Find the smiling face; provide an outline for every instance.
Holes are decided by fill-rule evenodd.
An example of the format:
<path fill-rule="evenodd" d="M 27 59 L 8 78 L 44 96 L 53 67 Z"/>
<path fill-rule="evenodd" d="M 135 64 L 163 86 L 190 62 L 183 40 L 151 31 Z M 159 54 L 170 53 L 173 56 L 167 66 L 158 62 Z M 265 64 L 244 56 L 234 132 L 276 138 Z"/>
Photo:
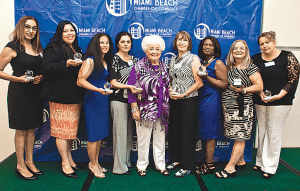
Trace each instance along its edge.
<path fill-rule="evenodd" d="M 64 28 L 62 36 L 62 40 L 69 45 L 72 45 L 75 39 L 76 34 L 74 28 L 71 26 L 73 25 L 67 24 L 64 27 Z"/>
<path fill-rule="evenodd" d="M 24 36 L 26 40 L 32 40 L 35 36 L 37 32 L 37 23 L 33 20 L 30 19 L 26 21 L 24 27 Z"/>
<path fill-rule="evenodd" d="M 117 46 L 118 46 L 120 52 L 128 53 L 130 51 L 132 43 L 131 44 L 131 40 L 130 37 L 126 35 L 127 36 L 122 36 Z"/>
<path fill-rule="evenodd" d="M 244 43 L 239 41 L 237 43 L 236 41 L 235 47 L 233 49 L 233 58 L 236 59 L 244 59 L 244 58 L 246 54 L 246 47 Z"/>
<path fill-rule="evenodd" d="M 203 53 L 207 56 L 212 56 L 214 55 L 214 51 L 215 47 L 213 43 L 210 39 L 206 39 L 203 44 Z"/>
<path fill-rule="evenodd" d="M 156 64 L 159 60 L 161 55 L 161 51 L 162 52 L 159 44 L 150 44 L 147 49 L 146 52 L 145 52 L 148 58 L 152 64 Z"/>
<path fill-rule="evenodd" d="M 101 50 L 103 54 L 106 54 L 109 50 L 110 45 L 109 44 L 109 39 L 105 36 L 101 36 L 99 40 Z"/>
<path fill-rule="evenodd" d="M 259 40 L 260 49 L 265 53 L 267 54 L 272 53 L 275 49 L 275 39 L 274 41 L 270 41 L 269 39 L 265 37 L 261 37 Z"/>
<path fill-rule="evenodd" d="M 178 51 L 183 52 L 187 52 L 188 50 L 189 45 L 189 41 L 188 38 L 181 37 L 183 36 L 181 35 L 180 35 L 177 40 L 176 45 L 178 49 Z"/>

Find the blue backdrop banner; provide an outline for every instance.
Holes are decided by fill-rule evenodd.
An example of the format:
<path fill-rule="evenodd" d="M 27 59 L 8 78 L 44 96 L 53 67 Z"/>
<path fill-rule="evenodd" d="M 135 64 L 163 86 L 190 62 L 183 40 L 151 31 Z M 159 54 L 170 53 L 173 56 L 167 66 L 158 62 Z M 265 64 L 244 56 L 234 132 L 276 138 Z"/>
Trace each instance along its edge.
<path fill-rule="evenodd" d="M 130 53 L 140 59 L 145 56 L 141 48 L 141 41 L 144 36 L 155 34 L 163 37 L 166 43 L 166 48 L 161 57 L 162 61 L 168 64 L 172 56 L 177 53 L 173 50 L 172 44 L 177 32 L 182 30 L 186 31 L 191 35 L 193 44 L 192 53 L 197 54 L 200 41 L 207 36 L 214 36 L 219 40 L 222 51 L 221 59 L 225 62 L 226 57 L 232 42 L 238 39 L 245 40 L 249 47 L 251 56 L 259 52 L 259 47 L 256 41 L 261 29 L 262 4 L 262 0 L 152 0 L 42 0 L 15 0 L 15 17 L 16 23 L 22 16 L 29 15 L 35 17 L 39 21 L 41 41 L 44 48 L 54 34 L 58 23 L 63 20 L 69 20 L 75 24 L 78 35 L 79 45 L 85 53 L 88 43 L 95 34 L 101 32 L 109 34 L 113 40 L 120 31 L 129 31 L 133 36 L 133 45 Z M 61 160 L 55 144 L 55 139 L 50 136 L 48 105 L 46 104 L 44 115 L 45 124 L 36 131 L 36 139 L 34 151 L 34 159 L 40 161 L 59 161 Z M 72 149 L 75 161 L 89 161 L 86 150 L 87 142 L 84 119 L 82 115 L 77 139 L 73 141 Z M 217 146 L 215 156 L 215 161 L 227 161 L 230 157 L 231 150 L 233 142 L 225 137 L 220 137 L 217 141 Z M 104 140 L 101 150 L 100 157 L 100 161 L 112 161 L 112 134 Z M 253 135 L 252 139 L 248 141 L 245 153 L 245 161 L 251 161 L 252 157 L 252 149 Z M 132 160 L 136 162 L 137 156 L 136 137 L 134 137 L 134 144 L 132 150 Z M 198 153 L 197 160 L 201 160 L 203 156 L 201 153 L 201 141 L 196 143 L 196 149 Z M 168 159 L 168 149 L 167 151 L 167 161 Z"/>

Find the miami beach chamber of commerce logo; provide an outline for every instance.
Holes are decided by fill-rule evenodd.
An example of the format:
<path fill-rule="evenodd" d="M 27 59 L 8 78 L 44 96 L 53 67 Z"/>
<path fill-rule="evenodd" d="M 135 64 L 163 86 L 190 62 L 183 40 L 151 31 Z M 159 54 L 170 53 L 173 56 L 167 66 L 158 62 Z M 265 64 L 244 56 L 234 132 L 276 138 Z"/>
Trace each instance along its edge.
<path fill-rule="evenodd" d="M 216 38 L 230 39 L 234 39 L 235 37 L 235 30 L 231 30 L 215 29 L 210 28 L 207 24 L 203 23 L 199 23 L 194 29 L 194 35 L 197 39 L 201 40 L 208 36 L 212 36 Z"/>
<path fill-rule="evenodd" d="M 201 24 L 198 24 L 194 30 L 194 34 L 196 38 L 201 40 L 205 38 L 207 36 L 209 36 L 210 32 L 210 31 L 209 27 L 205 24 L 203 23 L 199 23 Z"/>
<path fill-rule="evenodd" d="M 107 11 L 111 14 L 115 16 L 121 16 L 125 15 L 128 11 L 131 5 L 131 2 L 133 1 L 125 0 L 106 0 L 106 5 Z"/>
<path fill-rule="evenodd" d="M 124 15 L 131 9 L 136 12 L 147 11 L 155 12 L 158 11 L 163 11 L 174 12 L 178 10 L 178 0 L 106 0 L 106 7 L 108 12 L 114 16 L 122 16 Z"/>
<path fill-rule="evenodd" d="M 139 39 L 143 36 L 144 32 L 144 28 L 143 25 L 137 22 L 132 23 L 129 27 L 128 32 L 131 33 L 133 39 Z"/>
<path fill-rule="evenodd" d="M 172 37 L 172 29 L 170 28 L 159 28 L 151 27 L 147 28 L 142 25 L 142 24 L 137 22 L 133 22 L 132 25 L 131 23 L 128 29 L 128 32 L 131 33 L 133 39 L 139 39 L 143 37 L 144 36 L 154 35 L 158 35 L 162 37 Z"/>

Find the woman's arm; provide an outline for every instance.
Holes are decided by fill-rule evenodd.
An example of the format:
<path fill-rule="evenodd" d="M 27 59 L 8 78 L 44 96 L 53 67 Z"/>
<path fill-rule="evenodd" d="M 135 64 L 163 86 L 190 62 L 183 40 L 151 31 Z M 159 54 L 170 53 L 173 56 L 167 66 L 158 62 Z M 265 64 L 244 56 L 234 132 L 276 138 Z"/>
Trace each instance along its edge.
<path fill-rule="evenodd" d="M 81 69 L 79 71 L 77 81 L 77 85 L 86 89 L 93 91 L 98 92 L 104 95 L 108 95 L 112 93 L 108 92 L 107 92 L 102 89 L 103 88 L 98 88 L 87 81 L 87 78 L 90 76 L 94 69 L 94 63 L 92 58 L 89 58 L 85 60 L 84 64 L 82 64 Z"/>
<path fill-rule="evenodd" d="M 263 100 L 265 103 L 270 102 L 281 99 L 282 98 L 286 95 L 287 95 L 289 91 L 297 90 L 296 89 L 298 84 L 300 67 L 298 60 L 296 58 L 293 53 L 289 53 L 288 57 L 287 70 L 288 81 L 287 83 L 279 93 L 280 94 L 274 95 L 270 98 L 272 99 L 267 100 Z"/>
<path fill-rule="evenodd" d="M 186 96 L 196 91 L 203 86 L 203 82 L 201 78 L 199 77 L 197 73 L 199 69 L 200 65 L 200 61 L 199 57 L 195 55 L 193 61 L 191 62 L 192 70 L 195 81 L 195 82 L 184 94 L 174 95 L 171 94 L 170 97 L 175 100 L 179 99 L 183 99 Z"/>
<path fill-rule="evenodd" d="M 221 60 L 217 60 L 215 65 L 215 69 L 216 79 L 211 77 L 207 75 L 205 76 L 201 76 L 201 78 L 205 79 L 214 87 L 218 89 L 222 89 L 223 90 L 227 89 L 228 84 L 227 69 L 223 62 Z"/>
<path fill-rule="evenodd" d="M 260 73 L 258 71 L 253 74 L 254 75 L 249 76 L 250 82 L 251 80 L 252 85 L 248 87 L 239 87 L 231 86 L 231 87 L 235 92 L 248 93 L 258 93 L 262 91 L 263 91 L 263 83 Z"/>
<path fill-rule="evenodd" d="M 43 59 L 42 61 L 41 72 L 44 75 L 54 75 L 61 74 L 59 75 L 66 74 L 69 72 L 69 68 L 82 64 L 82 62 L 75 62 L 75 60 L 69 59 L 66 62 L 65 58 L 63 48 L 61 47 L 56 50 L 54 49 L 53 44 L 51 47 L 51 45 L 45 49 Z"/>
<path fill-rule="evenodd" d="M 24 83 L 31 82 L 28 80 L 27 82 L 25 75 L 19 77 L 8 74 L 4 72 L 5 67 L 10 63 L 12 59 L 16 57 L 17 55 L 16 51 L 8 47 L 5 47 L 1 53 L 0 56 L 0 78 L 6 80 L 14 82 L 19 82 Z"/>

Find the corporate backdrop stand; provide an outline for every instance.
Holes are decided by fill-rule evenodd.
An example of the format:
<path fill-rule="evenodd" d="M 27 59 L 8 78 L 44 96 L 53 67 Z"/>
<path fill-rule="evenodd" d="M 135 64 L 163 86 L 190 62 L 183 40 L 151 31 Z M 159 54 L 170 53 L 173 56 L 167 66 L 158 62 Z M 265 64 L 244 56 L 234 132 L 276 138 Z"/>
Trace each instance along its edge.
<path fill-rule="evenodd" d="M 141 48 L 141 41 L 144 36 L 155 34 L 163 37 L 166 43 L 166 48 L 162 55 L 162 61 L 168 64 L 171 57 L 177 53 L 173 50 L 172 45 L 174 39 L 177 32 L 183 30 L 191 34 L 193 45 L 192 53 L 197 54 L 200 41 L 207 36 L 215 36 L 219 41 L 221 46 L 222 54 L 221 58 L 224 63 L 231 45 L 235 40 L 240 39 L 245 40 L 249 47 L 251 56 L 259 52 L 259 48 L 257 44 L 257 38 L 260 33 L 261 28 L 262 6 L 262 0 L 147 0 L 42 0 L 15 0 L 15 18 L 16 24 L 22 16 L 29 15 L 35 17 L 39 21 L 41 41 L 44 49 L 48 43 L 50 39 L 54 34 L 58 23 L 63 20 L 69 20 L 75 24 L 77 32 L 80 46 L 85 53 L 88 43 L 95 34 L 101 32 L 109 34 L 113 40 L 120 31 L 127 31 L 131 33 L 133 37 L 133 45 L 130 53 L 140 59 L 144 57 L 145 55 Z M 34 147 L 34 159 L 37 161 L 60 161 L 61 159 L 56 147 L 54 138 L 50 136 L 49 113 L 48 104 L 45 102 L 44 118 L 45 124 L 36 130 L 36 141 Z M 85 130 L 84 115 L 81 115 L 78 135 L 77 139 L 73 141 L 72 147 L 74 160 L 80 162 L 85 162 L 89 161 L 86 149 L 87 143 L 87 138 Z M 222 136 L 216 140 L 216 149 L 214 158 L 216 162 L 221 161 L 227 161 L 230 157 L 233 141 Z M 104 140 L 101 150 L 99 160 L 104 161 L 112 161 L 112 134 Z M 250 140 L 246 142 L 245 159 L 248 162 L 252 160 L 252 156 L 253 136 Z M 136 162 L 137 156 L 136 134 L 133 141 L 131 160 Z M 197 156 L 196 160 L 200 161 L 203 156 L 201 148 L 201 140 L 195 143 L 197 152 Z M 168 143 L 166 140 L 167 158 L 168 161 Z"/>

